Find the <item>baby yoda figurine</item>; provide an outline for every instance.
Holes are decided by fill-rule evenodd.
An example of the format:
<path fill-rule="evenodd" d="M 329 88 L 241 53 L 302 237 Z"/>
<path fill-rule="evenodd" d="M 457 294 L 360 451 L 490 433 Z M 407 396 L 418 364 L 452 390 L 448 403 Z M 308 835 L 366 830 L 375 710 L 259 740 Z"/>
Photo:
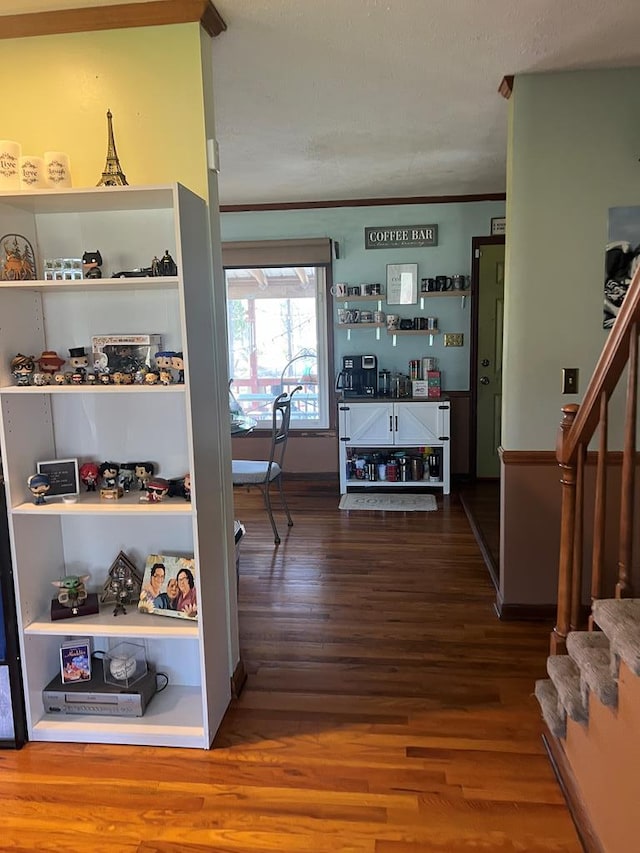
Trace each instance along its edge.
<path fill-rule="evenodd" d="M 69 575 L 54 581 L 51 583 L 59 589 L 57 597 L 58 602 L 72 611 L 76 611 L 86 600 L 88 596 L 84 585 L 90 576 L 89 574 L 81 576 L 75 575 Z"/>

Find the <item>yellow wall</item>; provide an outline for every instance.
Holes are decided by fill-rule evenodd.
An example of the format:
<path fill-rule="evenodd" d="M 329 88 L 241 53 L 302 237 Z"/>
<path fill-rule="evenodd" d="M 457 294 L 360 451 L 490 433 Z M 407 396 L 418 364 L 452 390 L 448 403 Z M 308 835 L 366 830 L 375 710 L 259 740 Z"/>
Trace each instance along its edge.
<path fill-rule="evenodd" d="M 73 187 L 96 186 L 104 168 L 107 146 L 106 110 L 111 108 L 118 155 L 129 184 L 134 185 L 180 182 L 198 194 L 207 197 L 207 179 L 200 30 L 197 23 L 39 37 L 1 41 L 0 78 L 4 81 L 0 128 L 0 137 L 21 142 L 23 154 L 42 155 L 45 150 L 65 151 L 70 155 Z"/>

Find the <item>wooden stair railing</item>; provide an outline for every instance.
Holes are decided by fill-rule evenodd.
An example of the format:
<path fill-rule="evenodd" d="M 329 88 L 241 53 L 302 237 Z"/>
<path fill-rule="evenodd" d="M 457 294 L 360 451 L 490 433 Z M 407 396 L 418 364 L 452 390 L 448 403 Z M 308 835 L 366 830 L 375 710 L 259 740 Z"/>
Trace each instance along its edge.
<path fill-rule="evenodd" d="M 583 405 L 569 404 L 561 408 L 563 415 L 558 433 L 556 455 L 561 472 L 561 517 L 557 617 L 550 644 L 551 654 L 566 654 L 566 639 L 569 632 L 580 627 L 582 607 L 581 593 L 584 550 L 584 475 L 587 449 L 593 437 L 598 433 L 593 520 L 593 547 L 591 557 L 591 602 L 603 597 L 605 581 L 605 538 L 607 495 L 608 421 L 609 402 L 624 370 L 628 366 L 622 462 L 616 596 L 621 598 L 633 596 L 631 575 L 636 457 L 638 362 L 638 337 L 640 330 L 640 266 L 633 278 L 618 316 L 610 332 L 584 396 Z M 591 618 L 588 627 L 593 628 Z"/>

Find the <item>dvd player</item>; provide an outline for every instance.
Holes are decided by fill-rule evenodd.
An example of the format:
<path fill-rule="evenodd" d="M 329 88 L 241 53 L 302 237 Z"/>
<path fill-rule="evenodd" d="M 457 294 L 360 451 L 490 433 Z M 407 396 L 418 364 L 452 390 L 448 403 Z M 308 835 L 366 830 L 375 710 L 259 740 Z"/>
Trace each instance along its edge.
<path fill-rule="evenodd" d="M 68 684 L 64 684 L 59 674 L 43 689 L 43 704 L 46 713 L 80 714 L 131 717 L 139 717 L 143 715 L 149 702 L 157 691 L 156 672 L 150 668 L 146 674 L 130 687 L 121 687 L 105 682 L 101 672 L 96 672 L 89 681 Z"/>

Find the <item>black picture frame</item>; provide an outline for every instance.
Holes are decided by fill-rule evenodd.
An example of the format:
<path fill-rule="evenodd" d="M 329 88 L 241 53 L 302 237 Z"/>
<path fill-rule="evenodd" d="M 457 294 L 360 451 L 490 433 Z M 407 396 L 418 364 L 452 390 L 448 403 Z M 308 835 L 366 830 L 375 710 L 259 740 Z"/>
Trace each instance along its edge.
<path fill-rule="evenodd" d="M 74 496 L 79 494 L 79 481 L 78 458 L 70 458 L 68 459 L 50 460 L 37 462 L 37 473 L 48 474 L 50 481 L 50 487 L 45 497 L 57 497 Z"/>

